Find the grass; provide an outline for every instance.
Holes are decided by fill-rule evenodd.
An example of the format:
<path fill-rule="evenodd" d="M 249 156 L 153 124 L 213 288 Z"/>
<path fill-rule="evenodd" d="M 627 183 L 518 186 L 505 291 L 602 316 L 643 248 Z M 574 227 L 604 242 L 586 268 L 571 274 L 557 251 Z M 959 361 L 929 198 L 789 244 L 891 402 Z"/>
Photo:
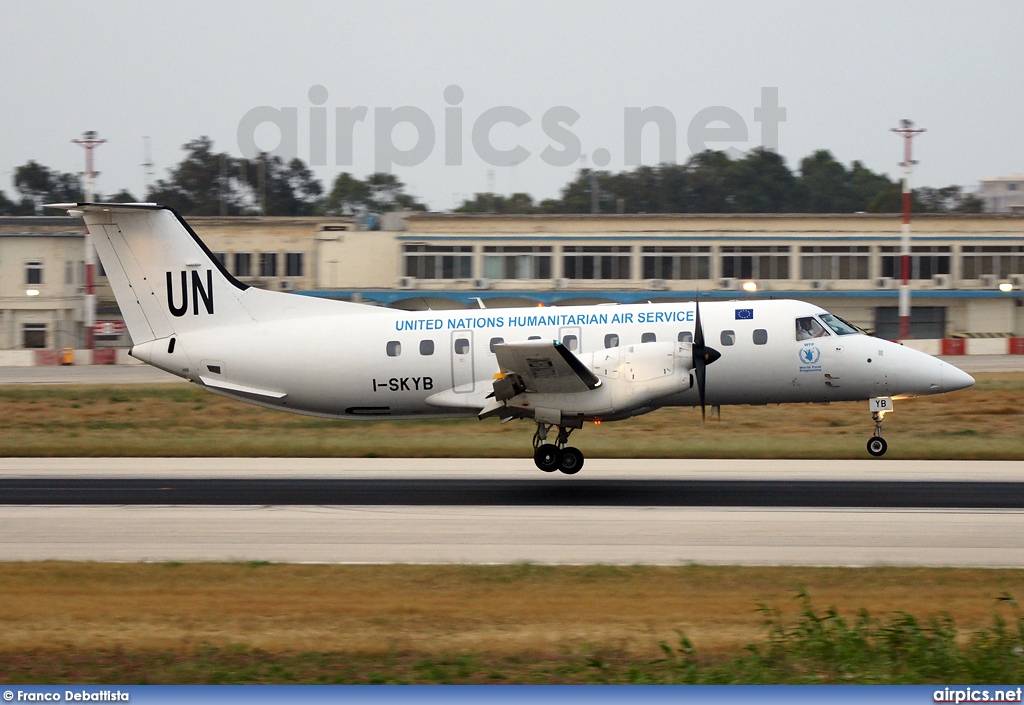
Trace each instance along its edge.
<path fill-rule="evenodd" d="M 402 566 L 305 566 L 270 564 L 130 564 L 0 563 L 0 681 L 7 683 L 602 683 L 848 683 L 1019 682 L 1024 680 L 1024 623 L 1011 595 L 1022 594 L 1024 571 L 999 570 L 688 567 Z"/>
<path fill-rule="evenodd" d="M 522 421 L 501 425 L 495 420 L 396 421 L 350 422 L 319 419 L 269 410 L 215 396 L 193 386 L 144 385 L 107 387 L 23 386 L 0 386 L 0 456 L 92 456 L 521 457 L 529 454 L 534 424 Z M 589 457 L 865 458 L 864 444 L 873 427 L 865 403 L 837 403 L 826 405 L 794 405 L 724 408 L 722 417 L 701 425 L 699 410 L 687 408 L 665 409 L 636 419 L 587 427 L 572 438 Z M 886 458 L 1024 459 L 1024 373 L 977 374 L 978 385 L 953 394 L 899 401 L 884 423 L 891 448 Z"/>

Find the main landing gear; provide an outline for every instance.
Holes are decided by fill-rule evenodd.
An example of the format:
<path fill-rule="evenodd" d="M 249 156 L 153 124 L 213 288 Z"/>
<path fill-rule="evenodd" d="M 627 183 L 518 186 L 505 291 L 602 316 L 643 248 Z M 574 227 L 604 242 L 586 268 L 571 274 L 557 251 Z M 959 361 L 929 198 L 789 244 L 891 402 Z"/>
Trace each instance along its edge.
<path fill-rule="evenodd" d="M 886 453 L 887 449 L 887 443 L 882 436 L 882 423 L 885 411 L 872 411 L 872 417 L 875 423 L 875 429 L 873 435 L 867 443 L 867 449 L 870 455 L 876 457 L 880 457 Z"/>
<path fill-rule="evenodd" d="M 555 444 L 546 442 L 549 431 L 554 427 L 550 424 L 539 423 L 533 439 L 535 463 L 539 469 L 545 472 L 553 472 L 557 470 L 570 475 L 575 474 L 582 469 L 584 462 L 584 457 L 581 451 L 576 448 L 567 445 L 569 437 L 574 429 L 560 426 Z"/>

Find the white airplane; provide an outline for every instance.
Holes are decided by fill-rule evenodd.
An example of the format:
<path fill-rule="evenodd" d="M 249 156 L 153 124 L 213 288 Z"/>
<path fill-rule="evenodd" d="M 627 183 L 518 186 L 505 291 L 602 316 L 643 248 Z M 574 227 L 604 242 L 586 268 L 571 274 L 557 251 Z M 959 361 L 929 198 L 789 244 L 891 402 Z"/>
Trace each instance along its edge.
<path fill-rule="evenodd" d="M 948 392 L 971 386 L 975 379 L 957 368 L 914 349 L 867 335 L 818 306 L 795 300 L 750 300 L 683 303 L 409 312 L 258 289 L 236 281 L 177 213 L 157 204 L 55 204 L 84 219 L 130 332 L 133 357 L 228 397 L 267 407 L 317 416 L 352 419 L 410 419 L 467 416 L 532 419 L 536 424 L 533 459 L 542 471 L 575 474 L 584 465 L 583 453 L 567 444 L 571 433 L 585 422 L 624 419 L 669 406 L 720 406 L 867 400 L 876 426 L 866 448 L 876 458 L 887 452 L 881 424 L 894 399 Z"/>

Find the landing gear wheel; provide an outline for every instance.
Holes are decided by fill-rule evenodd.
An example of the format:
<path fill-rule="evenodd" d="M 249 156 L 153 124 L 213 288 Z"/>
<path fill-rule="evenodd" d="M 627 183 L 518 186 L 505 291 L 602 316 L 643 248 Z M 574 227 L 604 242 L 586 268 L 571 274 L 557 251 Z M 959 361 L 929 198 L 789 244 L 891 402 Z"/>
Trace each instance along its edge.
<path fill-rule="evenodd" d="M 584 457 L 581 451 L 574 447 L 565 447 L 560 451 L 558 459 L 558 469 L 563 473 L 569 475 L 576 474 L 582 469 L 584 462 Z"/>
<path fill-rule="evenodd" d="M 559 469 L 560 450 L 554 444 L 546 443 L 537 447 L 534 454 L 535 463 L 539 469 L 545 472 L 553 472 Z"/>
<path fill-rule="evenodd" d="M 873 436 L 867 443 L 867 449 L 870 455 L 876 457 L 880 457 L 886 453 L 887 449 L 887 443 L 881 436 Z"/>

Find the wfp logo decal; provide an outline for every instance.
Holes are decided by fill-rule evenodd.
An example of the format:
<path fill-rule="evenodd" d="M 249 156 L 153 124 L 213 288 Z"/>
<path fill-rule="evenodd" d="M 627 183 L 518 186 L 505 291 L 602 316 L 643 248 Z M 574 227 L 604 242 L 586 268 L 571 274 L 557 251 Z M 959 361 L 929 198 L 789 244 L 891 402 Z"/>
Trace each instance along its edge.
<path fill-rule="evenodd" d="M 801 362 L 806 365 L 812 365 L 817 363 L 820 359 L 821 351 L 816 345 L 811 345 L 801 349 L 799 353 Z"/>
<path fill-rule="evenodd" d="M 805 343 L 798 353 L 800 362 L 799 372 L 814 372 L 821 371 L 821 365 L 819 364 L 821 356 L 821 350 L 815 343 Z"/>
<path fill-rule="evenodd" d="M 214 304 L 212 280 L 212 270 L 207 269 L 205 286 L 201 279 L 198 271 L 191 270 L 191 297 L 193 305 L 193 315 L 199 315 L 200 299 L 207 313 L 214 314 Z M 167 301 L 170 313 L 177 318 L 183 316 L 187 313 L 189 306 L 189 279 L 187 271 L 180 271 L 181 297 L 181 306 L 175 306 L 174 281 L 173 272 L 167 271 L 166 278 Z"/>

